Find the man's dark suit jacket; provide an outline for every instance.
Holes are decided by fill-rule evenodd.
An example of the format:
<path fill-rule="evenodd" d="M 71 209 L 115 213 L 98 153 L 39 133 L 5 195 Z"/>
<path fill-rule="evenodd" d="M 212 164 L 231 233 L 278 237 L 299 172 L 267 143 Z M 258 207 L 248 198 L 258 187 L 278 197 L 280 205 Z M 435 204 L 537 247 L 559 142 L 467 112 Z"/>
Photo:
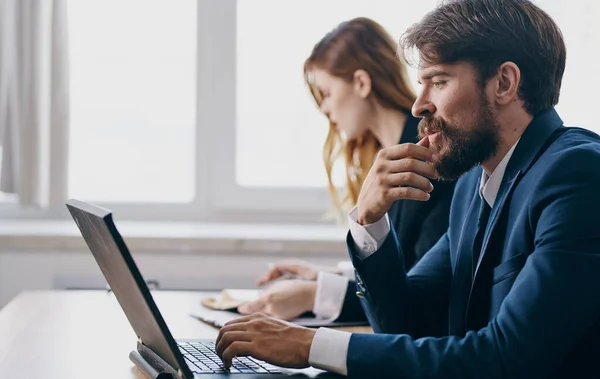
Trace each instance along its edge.
<path fill-rule="evenodd" d="M 404 255 L 405 267 L 412 267 L 439 239 L 447 231 L 451 202 L 456 182 L 446 182 L 432 181 L 434 189 L 428 202 L 401 200 L 394 202 L 388 213 L 400 242 Z M 357 289 L 354 281 L 349 281 L 342 310 L 337 321 L 367 321 L 366 317 L 356 293 Z M 418 124 L 420 120 L 409 115 L 405 124 L 400 143 L 416 143 L 418 139 Z"/>
<path fill-rule="evenodd" d="M 521 137 L 508 164 L 492 209 L 475 272 L 472 265 L 474 233 L 480 204 L 479 188 L 482 168 L 477 166 L 458 181 L 451 208 L 449 230 L 407 275 L 404 258 L 394 227 L 378 251 L 364 259 L 360 258 L 349 233 L 347 242 L 357 275 L 357 284 L 365 294 L 363 305 L 376 332 L 388 334 L 351 335 L 347 357 L 348 377 L 355 378 L 383 376 L 405 378 L 599 378 L 600 372 L 600 136 L 579 128 L 565 128 L 555 110 L 548 110 L 536 116 Z"/>

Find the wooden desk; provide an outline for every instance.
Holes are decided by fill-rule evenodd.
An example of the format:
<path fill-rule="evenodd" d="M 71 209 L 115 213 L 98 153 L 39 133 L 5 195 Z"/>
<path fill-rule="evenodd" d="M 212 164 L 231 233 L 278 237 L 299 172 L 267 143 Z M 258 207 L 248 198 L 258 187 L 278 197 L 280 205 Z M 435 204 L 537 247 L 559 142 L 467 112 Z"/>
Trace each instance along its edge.
<path fill-rule="evenodd" d="M 0 311 L 0 378 L 38 379 L 99 378 L 146 378 L 129 360 L 128 353 L 136 347 L 136 337 L 114 296 L 104 291 L 37 291 L 21 293 Z M 155 291 L 153 296 L 175 339 L 192 338 L 216 338 L 218 330 L 189 316 L 189 312 L 199 306 L 200 299 L 207 294 L 199 292 Z M 357 332 L 370 332 L 370 328 L 354 327 L 345 330 Z"/>

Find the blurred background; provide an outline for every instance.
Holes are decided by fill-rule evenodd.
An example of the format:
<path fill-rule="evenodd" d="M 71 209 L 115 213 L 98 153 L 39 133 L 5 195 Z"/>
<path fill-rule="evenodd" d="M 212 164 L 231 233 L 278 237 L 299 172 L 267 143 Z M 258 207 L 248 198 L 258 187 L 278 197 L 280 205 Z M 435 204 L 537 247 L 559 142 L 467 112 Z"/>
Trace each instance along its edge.
<path fill-rule="evenodd" d="M 69 197 L 89 201 L 112 210 L 117 224 L 146 278 L 156 280 L 163 289 L 215 289 L 225 287 L 251 287 L 268 262 L 293 257 L 327 265 L 345 259 L 345 225 L 324 217 L 331 207 L 321 153 L 329 124 L 318 110 L 303 80 L 303 64 L 316 42 L 341 22 L 362 15 L 381 23 L 396 39 L 437 4 L 437 0 L 72 0 L 0 0 L 0 308 L 23 289 L 104 288 L 104 280 L 63 204 Z M 600 28 L 600 3 L 595 0 L 537 0 L 561 26 L 567 44 L 567 64 L 558 111 L 567 125 L 578 125 L 600 132 L 595 109 L 600 80 L 595 68 L 599 60 Z M 341 163 L 334 173 L 334 182 L 344 180 Z M 410 74 L 417 93 L 416 72 L 411 68 Z"/>

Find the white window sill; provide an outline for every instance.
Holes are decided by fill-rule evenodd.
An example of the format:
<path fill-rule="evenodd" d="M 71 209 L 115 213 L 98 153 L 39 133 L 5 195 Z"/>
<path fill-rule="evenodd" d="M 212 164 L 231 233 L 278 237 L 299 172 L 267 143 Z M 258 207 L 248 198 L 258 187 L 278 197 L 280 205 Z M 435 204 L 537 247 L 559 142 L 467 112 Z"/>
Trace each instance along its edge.
<path fill-rule="evenodd" d="M 241 253 L 246 252 L 279 255 L 294 255 L 298 254 L 337 257 L 342 256 L 346 252 L 345 240 L 347 229 L 338 226 L 322 225 L 215 223 L 171 222 L 119 222 L 118 227 L 130 251 L 197 253 Z M 25 249 L 42 250 L 86 251 L 87 247 L 76 226 L 72 221 L 30 220 L 0 220 L 0 245 L 3 250 Z"/>

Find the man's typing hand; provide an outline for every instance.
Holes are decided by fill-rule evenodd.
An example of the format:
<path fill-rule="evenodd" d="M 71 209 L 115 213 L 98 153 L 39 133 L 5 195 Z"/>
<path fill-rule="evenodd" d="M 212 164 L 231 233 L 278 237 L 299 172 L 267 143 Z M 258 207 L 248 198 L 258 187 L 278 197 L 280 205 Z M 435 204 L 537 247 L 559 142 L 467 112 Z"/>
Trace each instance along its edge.
<path fill-rule="evenodd" d="M 225 366 L 229 368 L 234 357 L 245 356 L 250 356 L 278 366 L 292 368 L 304 368 L 309 366 L 309 357 L 311 345 L 316 331 L 272 318 L 264 314 L 257 313 L 228 322 L 220 329 L 216 344 L 216 352 L 223 361 Z"/>

